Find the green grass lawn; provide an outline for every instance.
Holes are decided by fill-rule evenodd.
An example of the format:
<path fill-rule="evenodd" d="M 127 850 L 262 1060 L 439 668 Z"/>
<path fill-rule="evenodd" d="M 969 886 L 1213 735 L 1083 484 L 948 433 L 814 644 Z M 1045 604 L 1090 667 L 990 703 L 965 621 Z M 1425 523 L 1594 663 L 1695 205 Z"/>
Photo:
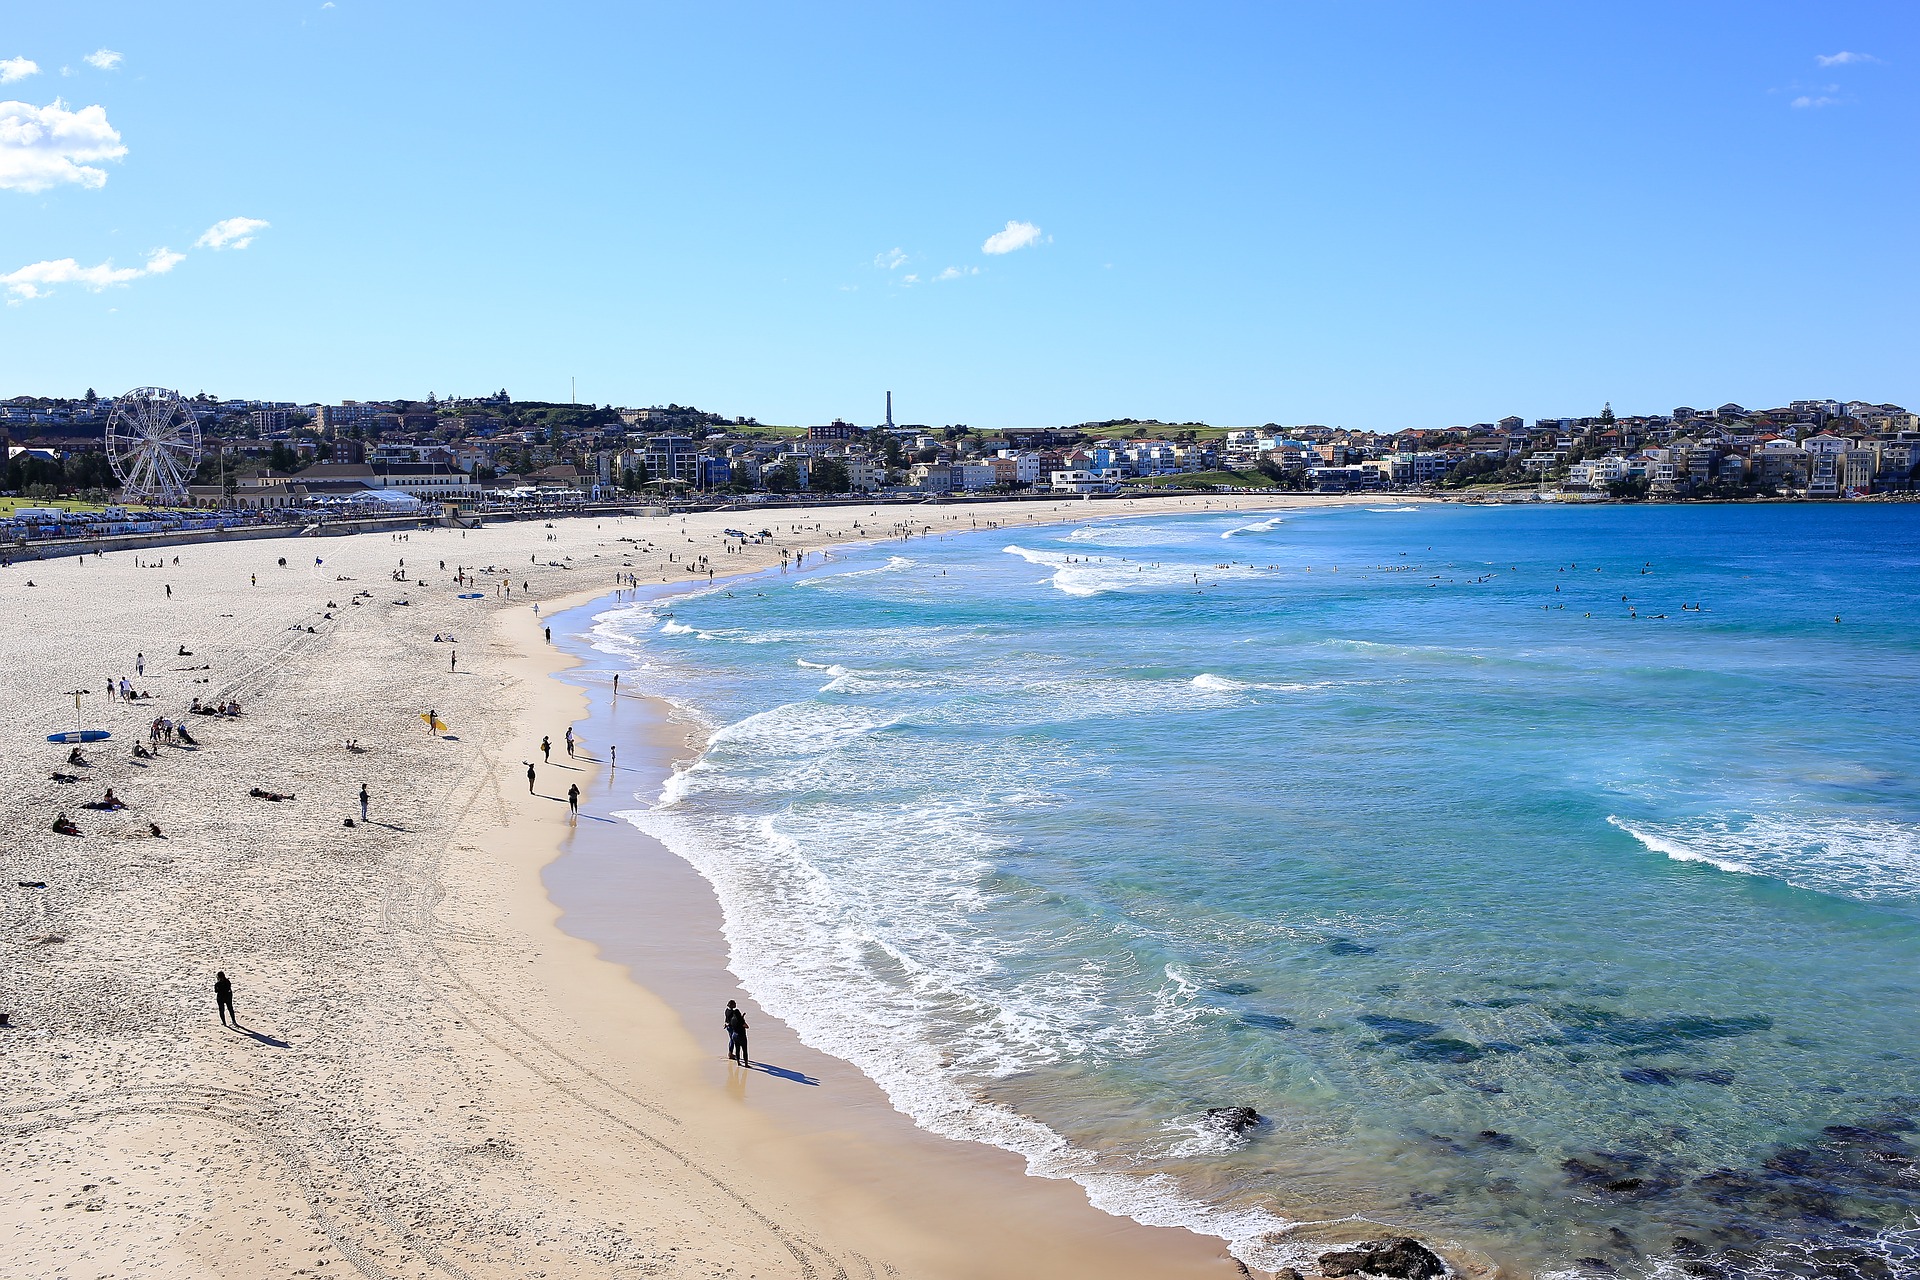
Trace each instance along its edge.
<path fill-rule="evenodd" d="M 1217 470 L 1135 480 L 1126 483 L 1137 486 L 1168 486 L 1186 488 L 1209 488 L 1221 485 L 1258 489 L 1276 488 L 1276 482 L 1259 471 Z"/>
<path fill-rule="evenodd" d="M 97 512 L 103 510 L 106 504 L 88 502 L 72 499 L 41 499 L 0 497 L 0 516 L 10 515 L 18 507 L 37 508 L 54 508 L 77 512 Z"/>

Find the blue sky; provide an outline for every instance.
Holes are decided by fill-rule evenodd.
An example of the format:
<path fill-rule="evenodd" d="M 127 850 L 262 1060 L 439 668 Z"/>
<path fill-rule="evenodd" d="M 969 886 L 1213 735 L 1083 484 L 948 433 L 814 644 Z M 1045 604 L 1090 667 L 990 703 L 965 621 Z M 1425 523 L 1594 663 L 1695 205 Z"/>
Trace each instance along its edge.
<path fill-rule="evenodd" d="M 518 396 L 628 404 L 679 402 L 773 422 L 876 419 L 891 388 L 900 420 L 1003 427 L 1124 416 L 1402 428 L 1491 419 L 1829 396 L 1920 402 L 1920 182 L 1920 9 L 1914 3 L 1185 5 L 452 4 L 306 0 L 40 5 L 0 4 L 0 395 L 144 385 L 305 401 L 509 390 Z"/>

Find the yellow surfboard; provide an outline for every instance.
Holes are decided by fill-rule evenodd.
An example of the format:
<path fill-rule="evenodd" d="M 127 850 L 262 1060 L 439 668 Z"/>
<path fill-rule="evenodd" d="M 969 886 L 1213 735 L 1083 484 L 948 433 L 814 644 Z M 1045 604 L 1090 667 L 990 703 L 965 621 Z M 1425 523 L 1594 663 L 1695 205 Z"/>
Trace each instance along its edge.
<path fill-rule="evenodd" d="M 429 726 L 434 732 L 447 732 L 450 728 L 444 721 L 429 713 L 421 713 L 419 718 Z"/>

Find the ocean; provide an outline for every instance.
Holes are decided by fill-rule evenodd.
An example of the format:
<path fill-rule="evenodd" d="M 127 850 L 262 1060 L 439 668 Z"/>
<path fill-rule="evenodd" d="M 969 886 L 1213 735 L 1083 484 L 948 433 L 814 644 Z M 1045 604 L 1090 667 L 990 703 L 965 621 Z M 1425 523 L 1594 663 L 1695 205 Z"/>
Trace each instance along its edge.
<path fill-rule="evenodd" d="M 589 626 L 601 663 L 671 701 L 710 734 L 703 756 L 622 812 L 710 880 L 724 910 L 731 967 L 762 1006 L 875 1080 L 920 1126 L 1020 1152 L 1035 1175 L 1076 1179 L 1105 1210 L 1221 1235 L 1252 1266 L 1300 1264 L 1335 1242 L 1392 1230 L 1533 1275 L 1920 1275 L 1920 1044 L 1920 508 L 1894 505 L 1497 507 L 1382 503 L 1375 507 L 1105 520 L 852 546 L 805 573 L 759 575 L 670 600 L 597 606 Z M 1262 1122 L 1236 1132 L 1209 1108 L 1255 1107 Z"/>

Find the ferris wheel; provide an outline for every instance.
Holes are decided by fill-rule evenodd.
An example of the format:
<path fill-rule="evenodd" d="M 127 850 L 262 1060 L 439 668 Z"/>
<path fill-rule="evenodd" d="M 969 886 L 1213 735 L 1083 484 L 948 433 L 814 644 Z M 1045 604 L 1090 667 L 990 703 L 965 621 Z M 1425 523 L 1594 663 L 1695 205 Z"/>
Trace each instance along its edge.
<path fill-rule="evenodd" d="M 121 483 L 125 498 L 161 504 L 182 504 L 201 455 L 201 434 L 198 421 L 176 391 L 142 386 L 115 399 L 106 431 L 106 450 L 112 470 Z"/>

